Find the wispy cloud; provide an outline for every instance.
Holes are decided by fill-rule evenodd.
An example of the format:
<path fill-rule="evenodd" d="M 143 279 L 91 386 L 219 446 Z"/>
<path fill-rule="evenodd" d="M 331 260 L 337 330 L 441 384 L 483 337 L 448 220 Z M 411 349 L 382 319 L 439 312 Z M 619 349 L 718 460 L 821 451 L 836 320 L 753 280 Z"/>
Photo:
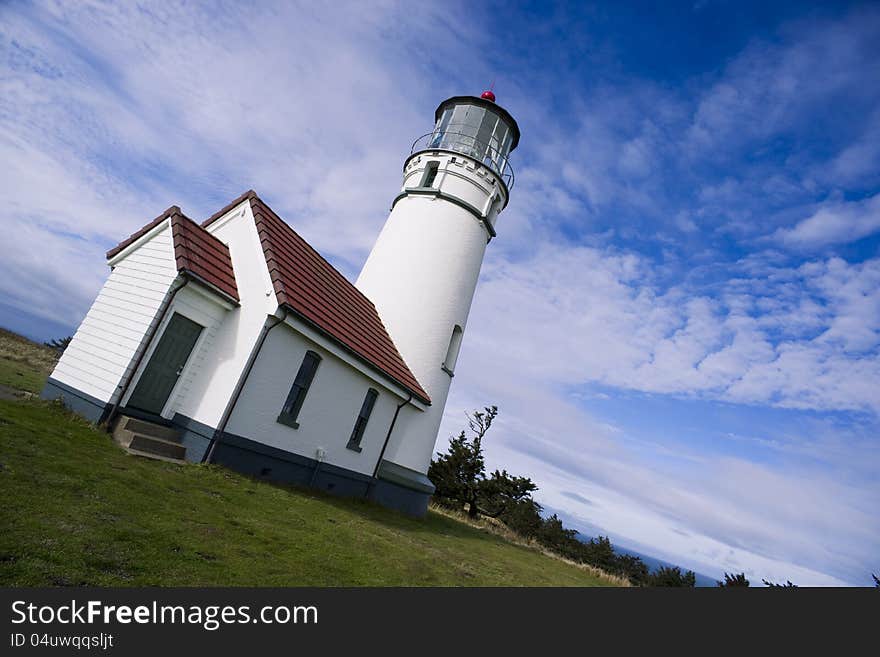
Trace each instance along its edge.
<path fill-rule="evenodd" d="M 700 290 L 684 284 L 660 290 L 649 259 L 602 249 L 544 245 L 528 261 L 489 262 L 473 313 L 478 324 L 505 326 L 504 332 L 469 339 L 488 363 L 510 353 L 528 353 L 536 335 L 541 336 L 541 357 L 516 363 L 528 380 L 570 385 L 593 383 L 638 391 L 702 396 L 722 400 L 825 410 L 880 410 L 880 398 L 873 392 L 880 376 L 876 347 L 880 344 L 880 260 L 851 265 L 838 258 L 787 268 L 773 268 L 773 280 L 763 271 L 751 278 L 734 262 L 730 267 L 731 279 Z"/>
<path fill-rule="evenodd" d="M 808 217 L 791 228 L 778 229 L 774 237 L 787 246 L 798 248 L 812 248 L 858 240 L 880 230 L 880 194 L 876 194 L 868 198 L 857 201 L 835 201 L 823 203 Z"/>

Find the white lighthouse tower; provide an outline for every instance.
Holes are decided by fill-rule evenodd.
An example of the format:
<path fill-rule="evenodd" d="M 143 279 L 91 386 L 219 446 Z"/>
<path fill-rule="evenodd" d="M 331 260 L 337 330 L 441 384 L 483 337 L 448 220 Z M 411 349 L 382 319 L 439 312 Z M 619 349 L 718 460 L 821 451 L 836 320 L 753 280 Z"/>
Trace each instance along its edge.
<path fill-rule="evenodd" d="M 520 133 L 516 122 L 507 111 L 495 103 L 495 95 L 489 90 L 479 97 L 459 96 L 444 100 L 436 110 L 434 130 L 416 141 L 403 167 L 403 185 L 392 206 L 391 212 L 355 284 L 372 301 L 403 358 L 433 401 L 425 412 L 404 415 L 384 458 L 405 467 L 426 473 L 433 452 L 486 246 L 496 234 L 495 226 L 498 214 L 506 207 L 514 180 L 507 156 L 518 144 Z"/>

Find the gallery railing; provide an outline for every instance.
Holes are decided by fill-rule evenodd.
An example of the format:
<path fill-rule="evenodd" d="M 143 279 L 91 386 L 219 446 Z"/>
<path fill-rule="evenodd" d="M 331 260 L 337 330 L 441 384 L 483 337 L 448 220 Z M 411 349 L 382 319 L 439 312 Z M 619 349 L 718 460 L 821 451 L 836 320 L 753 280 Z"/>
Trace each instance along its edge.
<path fill-rule="evenodd" d="M 500 177 L 509 190 L 513 188 L 515 181 L 514 173 L 507 156 L 501 154 L 501 152 L 465 133 L 444 131 L 445 132 L 431 132 L 423 135 L 414 141 L 411 150 L 411 154 L 420 151 L 429 150 L 433 148 L 452 151 L 466 155 L 484 164 Z"/>

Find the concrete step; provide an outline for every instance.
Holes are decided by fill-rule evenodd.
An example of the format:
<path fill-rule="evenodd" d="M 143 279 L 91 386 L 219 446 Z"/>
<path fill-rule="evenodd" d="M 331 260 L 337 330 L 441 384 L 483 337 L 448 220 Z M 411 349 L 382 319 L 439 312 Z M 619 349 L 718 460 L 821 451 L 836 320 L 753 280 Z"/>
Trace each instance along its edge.
<path fill-rule="evenodd" d="M 186 465 L 187 461 L 180 459 L 167 457 L 147 452 L 142 452 L 138 450 L 130 449 L 125 450 L 131 455 L 144 457 L 150 459 L 163 461 L 180 465 Z"/>
<path fill-rule="evenodd" d="M 116 426 L 116 430 L 129 432 L 152 437 L 167 441 L 180 443 L 181 439 L 180 432 L 175 428 L 127 416 L 122 416 Z"/>
<path fill-rule="evenodd" d="M 130 452 L 146 456 L 152 455 L 181 461 L 185 461 L 186 448 L 179 443 L 137 433 L 133 433 L 129 444 L 125 446 Z"/>
<path fill-rule="evenodd" d="M 114 440 L 131 454 L 161 460 L 178 463 L 185 463 L 186 448 L 182 445 L 180 433 L 175 428 L 123 415 L 116 424 L 112 433 Z"/>

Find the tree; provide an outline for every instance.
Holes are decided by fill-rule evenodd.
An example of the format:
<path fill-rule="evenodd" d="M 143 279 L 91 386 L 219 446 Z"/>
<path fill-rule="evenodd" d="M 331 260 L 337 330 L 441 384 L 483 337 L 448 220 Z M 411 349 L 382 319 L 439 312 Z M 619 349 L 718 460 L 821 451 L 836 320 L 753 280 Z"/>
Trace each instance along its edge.
<path fill-rule="evenodd" d="M 55 350 L 60 354 L 64 352 L 64 351 L 72 340 L 72 336 L 62 338 L 58 339 L 54 339 L 50 341 L 44 343 L 44 345 L 51 348 Z"/>
<path fill-rule="evenodd" d="M 605 536 L 599 536 L 583 544 L 583 553 L 586 561 L 591 564 L 610 572 L 615 572 L 621 569 L 621 556 L 615 552 L 609 538 Z"/>
<path fill-rule="evenodd" d="M 880 579 L 878 579 L 878 577 L 872 573 L 872 577 L 875 583 L 875 588 L 880 588 Z"/>
<path fill-rule="evenodd" d="M 749 587 L 750 583 L 743 573 L 732 575 L 725 572 L 724 575 L 724 582 L 720 581 L 717 583 L 718 587 Z"/>
<path fill-rule="evenodd" d="M 457 438 L 450 439 L 449 448 L 445 454 L 437 453 L 437 458 L 430 463 L 428 476 L 435 486 L 434 497 L 443 503 L 457 506 L 461 508 L 468 507 L 469 516 L 475 517 L 478 513 L 477 500 L 479 482 L 485 478 L 485 467 L 481 443 L 483 438 L 497 415 L 497 406 L 485 407 L 484 412 L 477 411 L 468 416 L 470 430 L 474 433 L 473 439 L 469 442 L 463 429 Z"/>
<path fill-rule="evenodd" d="M 470 441 L 463 430 L 458 436 L 452 439 L 446 454 L 437 453 L 437 458 L 431 462 L 428 474 L 435 487 L 434 497 L 442 503 L 463 509 L 467 508 L 470 517 L 481 515 L 498 518 L 514 504 L 528 500 L 537 487 L 529 478 L 509 475 L 506 470 L 496 470 L 487 478 L 485 474 L 485 464 L 482 451 L 482 441 L 498 414 L 498 407 L 494 405 L 468 415 L 468 428 L 473 435 Z"/>
<path fill-rule="evenodd" d="M 618 555 L 618 567 L 616 571 L 628 579 L 633 584 L 637 586 L 648 586 L 649 582 L 650 572 L 648 566 L 638 557 L 626 554 Z"/>
<path fill-rule="evenodd" d="M 576 530 L 566 529 L 561 521 L 555 513 L 544 520 L 538 534 L 538 539 L 542 544 L 566 555 L 570 554 L 573 541 L 577 541 L 576 537 L 577 533 Z"/>
<path fill-rule="evenodd" d="M 530 497 L 510 503 L 498 518 L 513 531 L 526 538 L 536 538 L 544 521 L 541 515 L 542 507 Z"/>
<path fill-rule="evenodd" d="M 657 587 L 695 587 L 695 574 L 692 570 L 682 573 L 679 567 L 662 567 L 650 574 L 648 578 L 647 585 Z"/>
<path fill-rule="evenodd" d="M 490 477 L 481 481 L 478 485 L 477 503 L 480 513 L 492 517 L 499 517 L 513 504 L 531 499 L 531 493 L 539 489 L 529 478 L 509 475 L 506 470 L 499 471 L 495 470 Z"/>
<path fill-rule="evenodd" d="M 798 586 L 794 584 L 790 581 L 788 581 L 784 584 L 779 584 L 771 582 L 763 578 L 762 581 L 767 587 L 776 588 L 798 588 Z"/>

